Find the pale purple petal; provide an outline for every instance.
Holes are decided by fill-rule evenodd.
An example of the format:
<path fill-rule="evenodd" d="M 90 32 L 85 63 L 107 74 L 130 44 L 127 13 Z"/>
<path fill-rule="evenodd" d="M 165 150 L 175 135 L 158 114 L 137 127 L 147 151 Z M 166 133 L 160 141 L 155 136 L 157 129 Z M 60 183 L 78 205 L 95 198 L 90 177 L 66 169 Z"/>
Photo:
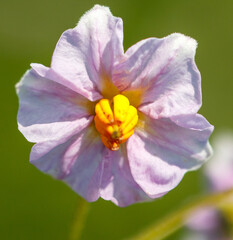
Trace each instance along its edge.
<path fill-rule="evenodd" d="M 68 30 L 63 33 L 57 45 L 52 58 L 51 68 L 69 82 L 75 85 L 79 90 L 78 92 L 92 101 L 98 100 L 101 96 L 102 85 L 106 79 L 110 81 L 114 64 L 123 56 L 123 28 L 121 19 L 113 16 L 108 8 L 97 5 L 96 6 L 83 15 L 76 27 Z"/>
<path fill-rule="evenodd" d="M 176 187 L 183 177 L 185 170 L 175 165 L 175 162 L 179 160 L 180 157 L 173 153 L 164 151 L 166 150 L 152 143 L 150 139 L 146 138 L 143 138 L 136 134 L 134 134 L 128 141 L 128 147 L 127 145 L 129 162 L 130 167 L 133 177 L 140 187 L 152 198 L 156 198 L 160 197 L 168 192 L 175 187 Z"/>
<path fill-rule="evenodd" d="M 137 129 L 132 137 L 129 138 L 127 147 L 130 167 L 134 179 L 147 194 L 152 197 L 157 197 L 168 192 L 176 186 L 181 180 L 183 176 L 188 170 L 192 170 L 198 168 L 210 155 L 212 151 L 208 141 L 209 136 L 214 128 L 200 115 L 191 115 L 189 116 L 177 116 L 172 119 L 163 119 L 155 120 L 148 118 L 150 117 L 145 118 L 145 124 L 144 129 Z"/>
<path fill-rule="evenodd" d="M 221 223 L 220 213 L 216 208 L 210 207 L 206 207 L 198 210 L 193 213 L 189 217 L 187 220 L 187 226 L 191 229 L 195 231 L 199 231 L 204 232 L 212 231 L 212 232 L 216 229 L 220 227 Z"/>
<path fill-rule="evenodd" d="M 226 223 L 222 214 L 219 210 L 215 208 L 210 206 L 210 207 L 201 208 L 197 210 L 188 216 L 187 222 L 186 225 L 189 229 L 189 232 L 191 236 L 200 236 L 203 237 L 199 239 L 214 240 L 230 240 L 226 230 Z M 200 238 L 195 238 L 198 239 Z"/>
<path fill-rule="evenodd" d="M 56 178 L 64 181 L 76 192 L 87 200 L 90 201 L 96 201 L 99 197 L 99 193 L 100 179 L 96 178 L 99 172 L 99 165 L 102 160 L 102 155 L 105 148 L 96 132 L 95 132 L 93 127 L 88 127 L 78 134 L 75 135 L 70 138 L 65 138 L 59 141 L 51 141 L 35 144 L 32 149 L 30 159 L 31 163 L 35 165 L 40 170 L 51 175 Z"/>
<path fill-rule="evenodd" d="M 17 85 L 17 91 L 19 98 L 19 109 L 17 118 L 19 129 L 29 141 L 34 142 L 48 141 L 49 140 L 56 139 L 64 135 L 74 134 L 82 130 L 81 129 L 89 124 L 93 117 L 90 117 L 85 105 L 87 101 L 86 99 L 77 93 L 51 80 L 41 77 L 38 73 L 33 70 L 28 70 Z"/>
<path fill-rule="evenodd" d="M 155 127 L 155 132 L 160 132 L 164 137 L 163 141 L 167 141 L 166 145 L 167 147 L 183 156 L 190 157 L 188 165 L 193 169 L 200 167 L 207 159 L 209 159 L 213 152 L 208 140 L 214 129 L 214 128 L 202 115 L 198 114 L 191 115 L 183 115 L 171 117 L 170 120 L 171 120 L 170 125 L 165 121 L 163 125 L 165 128 L 162 130 L 162 126 L 157 126 L 160 128 Z M 169 125 L 166 129 L 166 124 Z M 157 121 L 154 122 L 157 123 Z"/>
<path fill-rule="evenodd" d="M 102 162 L 100 166 L 102 172 L 102 176 L 100 190 L 100 196 L 106 200 L 110 200 L 119 206 L 124 207 L 136 202 L 148 201 L 149 197 L 145 193 L 138 185 L 133 178 L 130 170 L 127 156 L 125 147 L 123 144 L 118 151 L 111 151 L 106 148 L 104 153 Z"/>
<path fill-rule="evenodd" d="M 40 76 L 44 78 L 48 79 L 66 87 L 67 88 L 71 89 L 73 91 L 77 93 L 75 94 L 80 94 L 86 98 L 86 97 L 82 90 L 78 85 L 69 80 L 68 80 L 55 71 L 54 70 L 54 69 L 46 67 L 41 64 L 35 63 L 31 63 L 30 65 L 35 72 Z M 99 96 L 99 93 L 96 92 L 95 94 Z"/>
<path fill-rule="evenodd" d="M 63 138 L 58 141 L 51 141 L 35 144 L 32 149 L 30 159 L 31 163 L 35 165 L 40 170 L 66 182 L 73 190 L 89 201 L 95 201 L 100 197 L 113 202 L 117 205 L 123 207 L 137 202 L 150 200 L 147 196 L 134 180 L 130 171 L 126 154 L 121 150 L 114 152 L 107 149 L 102 143 L 98 134 L 95 133 L 93 126 L 85 129 L 81 132 L 69 138 L 70 137 Z"/>
<path fill-rule="evenodd" d="M 219 191 L 223 191 L 229 189 L 233 187 L 233 133 L 229 131 L 218 135 L 214 138 L 213 144 L 215 152 L 213 158 L 206 164 L 204 169 L 207 176 L 211 184 L 212 190 Z"/>
<path fill-rule="evenodd" d="M 196 113 L 201 105 L 201 97 L 200 74 L 195 64 L 194 59 L 197 44 L 195 40 L 181 34 L 175 33 L 161 39 L 153 38 L 143 40 L 128 49 L 125 55 L 125 60 L 117 65 L 113 79 L 116 86 L 122 91 L 126 92 L 132 90 L 139 89 L 142 93 L 141 104 L 139 108 L 141 111 L 154 118 L 175 116 L 176 115 Z"/>

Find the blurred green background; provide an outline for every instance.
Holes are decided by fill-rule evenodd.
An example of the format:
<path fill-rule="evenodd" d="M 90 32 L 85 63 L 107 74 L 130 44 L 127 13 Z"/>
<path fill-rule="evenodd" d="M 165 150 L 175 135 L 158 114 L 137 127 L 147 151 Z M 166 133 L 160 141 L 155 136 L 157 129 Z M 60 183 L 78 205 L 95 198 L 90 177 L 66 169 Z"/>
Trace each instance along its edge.
<path fill-rule="evenodd" d="M 0 0 L 0 32 L 1 106 L 1 128 L 0 151 L 1 155 L 0 194 L 0 239 L 35 240 L 50 239 L 63 240 L 67 238 L 78 198 L 76 194 L 64 184 L 40 172 L 28 162 L 30 150 L 32 144 L 28 143 L 17 129 L 16 119 L 18 104 L 14 86 L 28 68 L 30 63 L 35 62 L 49 66 L 54 48 L 62 32 L 75 26 L 81 15 L 96 3 L 109 6 L 113 14 L 122 18 L 124 23 L 124 45 L 125 49 L 143 38 L 154 37 L 162 37 L 174 32 L 181 32 L 196 39 L 199 43 L 196 58 L 197 65 L 202 75 L 203 106 L 200 111 L 215 127 L 217 132 L 223 129 L 233 129 L 233 35 L 233 0 L 209 1 L 169 0 L 165 1 L 129 0 L 90 1 L 70 0 L 63 1 L 53 0 L 42 0 L 38 1 L 30 0 L 10 0 L 6 1 Z M 202 193 L 203 181 L 200 171 L 187 173 L 179 186 L 162 198 L 149 203 L 138 204 L 125 208 L 118 208 L 110 202 L 100 200 L 91 204 L 91 209 L 82 239 L 93 239 L 97 240 L 112 239 L 122 239 L 129 236 L 188 202 Z M 173 240 L 178 239 L 182 231 L 180 231 L 169 238 Z"/>

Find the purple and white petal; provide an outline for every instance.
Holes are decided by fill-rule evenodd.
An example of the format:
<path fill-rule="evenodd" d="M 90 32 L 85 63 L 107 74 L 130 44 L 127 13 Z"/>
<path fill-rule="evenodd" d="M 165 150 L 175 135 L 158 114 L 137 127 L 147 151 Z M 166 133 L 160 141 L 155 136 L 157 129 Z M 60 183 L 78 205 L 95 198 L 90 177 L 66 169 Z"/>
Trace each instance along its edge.
<path fill-rule="evenodd" d="M 215 153 L 213 157 L 205 166 L 204 170 L 207 177 L 211 184 L 212 190 L 217 191 L 222 191 L 227 190 L 233 187 L 233 133 L 229 131 L 230 132 L 224 132 L 218 135 L 214 138 L 213 144 L 215 151 Z"/>
<path fill-rule="evenodd" d="M 148 196 L 144 192 L 135 181 L 132 176 L 129 166 L 126 150 L 124 145 L 117 151 L 111 151 L 106 148 L 103 155 L 103 159 L 101 165 L 102 172 L 102 176 L 100 188 L 100 196 L 106 200 L 110 200 L 119 206 L 124 207 L 137 202 L 148 201 L 150 200 Z"/>
<path fill-rule="evenodd" d="M 161 39 L 153 38 L 140 41 L 126 51 L 125 60 L 116 66 L 113 78 L 114 83 L 121 91 L 126 92 L 138 89 L 142 92 L 141 103 L 139 110 L 154 118 L 167 117 L 184 114 L 189 114 L 196 113 L 199 109 L 201 105 L 201 77 L 194 61 L 194 58 L 197 44 L 195 40 L 181 34 L 175 33 Z"/>
<path fill-rule="evenodd" d="M 81 132 L 69 138 L 64 138 L 58 141 L 51 141 L 35 144 L 32 149 L 30 159 L 31 163 L 35 165 L 40 170 L 51 175 L 56 178 L 62 180 L 68 184 L 72 189 L 83 197 L 88 201 L 95 201 L 100 197 L 113 202 L 117 205 L 124 207 L 136 202 L 149 200 L 148 196 L 143 191 L 134 180 L 130 171 L 126 155 L 119 151 L 113 152 L 105 148 L 99 137 L 93 129 L 93 127 L 85 129 Z"/>
<path fill-rule="evenodd" d="M 230 239 L 226 231 L 226 223 L 223 215 L 220 210 L 213 207 L 203 207 L 194 212 L 188 217 L 186 225 L 188 227 L 190 236 L 196 236 L 201 238 L 194 238 L 192 239 L 215 240 L 230 240 Z M 187 239 L 189 240 L 189 238 L 185 238 L 185 240 Z"/>
<path fill-rule="evenodd" d="M 157 198 L 162 196 L 178 185 L 184 175 L 186 171 L 175 164 L 181 158 L 177 154 L 170 152 L 166 152 L 165 149 L 158 146 L 153 143 L 150 139 L 141 137 L 135 133 L 128 141 L 127 149 L 128 153 L 129 163 L 132 175 L 135 180 L 138 184 L 146 193 L 146 194 L 152 198 Z"/>
<path fill-rule="evenodd" d="M 61 144 L 57 141 L 51 141 L 35 144 L 32 149 L 30 157 L 30 162 L 42 171 L 51 175 L 56 178 L 64 181 L 77 193 L 83 197 L 88 201 L 96 201 L 99 197 L 99 193 L 100 179 L 95 176 L 101 176 L 101 172 L 99 172 L 99 166 L 102 160 L 102 155 L 105 148 L 96 132 L 93 130 L 93 126 L 87 128 L 70 138 L 65 138 Z"/>
<path fill-rule="evenodd" d="M 85 98 L 73 91 L 51 80 L 41 77 L 38 73 L 31 69 L 24 75 L 16 87 L 19 98 L 19 109 L 17 118 L 19 130 L 24 134 L 28 141 L 35 142 L 47 141 L 58 138 L 65 135 L 75 134 L 90 123 L 93 117 L 88 113 L 88 109 L 85 108 L 87 101 Z"/>
<path fill-rule="evenodd" d="M 75 28 L 65 31 L 58 42 L 52 58 L 51 68 L 58 74 L 62 76 L 67 81 L 76 86 L 77 87 L 73 90 L 78 92 L 92 101 L 95 101 L 101 98 L 101 92 L 105 81 L 110 81 L 112 74 L 114 64 L 123 56 L 123 26 L 121 18 L 114 17 L 110 12 L 109 8 L 97 5 L 84 14 Z"/>
<path fill-rule="evenodd" d="M 186 225 L 191 229 L 195 231 L 202 232 L 212 232 L 219 228 L 221 224 L 221 217 L 219 210 L 215 209 L 217 208 L 209 207 L 203 207 L 205 208 L 201 208 L 196 211 L 187 219 L 187 223 Z"/>
<path fill-rule="evenodd" d="M 134 135 L 129 138 L 127 146 L 130 169 L 135 180 L 144 191 L 150 196 L 154 198 L 166 193 L 175 187 L 181 180 L 186 172 L 200 167 L 207 158 L 211 155 L 212 151 L 210 146 L 208 140 L 213 128 L 201 115 L 192 115 L 190 116 L 178 116 L 172 119 L 163 119 L 155 120 L 148 117 L 145 120 L 145 124 L 144 129 L 136 129 Z"/>

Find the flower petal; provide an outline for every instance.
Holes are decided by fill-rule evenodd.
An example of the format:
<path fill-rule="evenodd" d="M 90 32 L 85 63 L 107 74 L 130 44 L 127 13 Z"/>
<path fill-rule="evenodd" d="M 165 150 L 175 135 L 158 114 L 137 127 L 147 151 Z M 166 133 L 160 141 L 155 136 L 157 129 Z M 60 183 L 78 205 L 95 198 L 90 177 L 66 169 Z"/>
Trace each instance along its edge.
<path fill-rule="evenodd" d="M 172 161 L 176 161 L 180 158 L 176 154 L 168 153 L 163 149 L 155 145 L 150 143 L 150 141 L 145 138 L 142 138 L 135 134 L 128 140 L 128 153 L 130 168 L 133 176 L 135 180 L 144 191 L 152 198 L 156 198 L 161 196 L 165 194 L 175 187 L 176 187 L 183 177 L 185 170 L 178 167 Z M 146 149 L 150 147 L 150 150 Z"/>
<path fill-rule="evenodd" d="M 63 141 L 51 141 L 35 144 L 32 149 L 30 157 L 30 161 L 40 170 L 51 175 L 56 178 L 64 181 L 76 192 L 89 201 L 96 201 L 99 197 L 99 190 L 100 180 L 95 177 L 100 176 L 99 169 L 99 165 L 102 160 L 102 153 L 105 148 L 93 127 L 89 127 L 70 138 L 63 138 Z"/>
<path fill-rule="evenodd" d="M 104 82 L 106 78 L 110 81 L 114 63 L 123 55 L 123 29 L 122 20 L 113 16 L 108 8 L 97 5 L 96 6 L 83 15 L 78 24 L 74 29 L 69 29 L 63 33 L 57 45 L 52 58 L 51 68 L 66 79 L 79 88 L 79 93 L 86 97 L 91 101 L 95 101 L 101 98 L 100 92 L 101 92 Z"/>
<path fill-rule="evenodd" d="M 136 202 L 149 200 L 148 196 L 143 191 L 133 179 L 129 167 L 127 157 L 121 150 L 113 152 L 106 148 L 101 141 L 99 135 L 94 131 L 93 126 L 85 129 L 81 132 L 69 138 L 70 137 L 63 138 L 58 141 L 51 141 L 35 144 L 32 149 L 30 158 L 30 162 L 42 171 L 49 174 L 58 179 L 62 180 L 68 184 L 72 189 L 83 197 L 88 201 L 95 201 L 100 197 L 113 202 L 119 206 L 126 206 Z"/>
<path fill-rule="evenodd" d="M 143 130 L 137 129 L 133 136 L 129 138 L 127 147 L 130 167 L 133 176 L 135 180 L 144 191 L 151 197 L 157 197 L 158 194 L 165 194 L 176 186 L 181 180 L 186 171 L 195 169 L 201 166 L 210 155 L 212 151 L 210 146 L 208 143 L 208 139 L 213 129 L 213 128 L 201 115 L 191 115 L 187 116 L 178 116 L 173 119 L 166 119 L 154 120 L 147 117 L 146 120 L 146 126 Z"/>
<path fill-rule="evenodd" d="M 211 207 L 205 207 L 197 210 L 192 214 L 190 214 L 189 219 L 188 217 L 186 225 L 192 230 L 200 232 L 210 233 L 212 232 L 213 233 L 216 229 L 221 230 L 219 229 L 221 226 L 221 221 L 222 217 L 221 214 L 217 208 Z"/>
<path fill-rule="evenodd" d="M 175 33 L 161 39 L 152 38 L 141 41 L 127 50 L 125 60 L 116 66 L 113 78 L 114 83 L 120 90 L 125 92 L 139 89 L 143 92 L 141 102 L 140 110 L 153 118 L 165 117 L 169 117 L 182 114 L 191 114 L 197 112 L 201 105 L 201 97 L 200 74 L 194 62 L 194 57 L 197 44 L 195 40 L 181 34 Z"/>
<path fill-rule="evenodd" d="M 127 206 L 136 202 L 148 201 L 149 197 L 145 193 L 134 180 L 130 171 L 128 160 L 125 148 L 123 144 L 118 151 L 110 151 L 106 147 L 101 166 L 102 170 L 102 176 L 100 190 L 100 194 L 102 198 L 106 200 L 110 200 L 119 206 L 123 207 Z"/>
<path fill-rule="evenodd" d="M 73 132 L 76 133 L 82 129 L 82 126 L 89 124 L 92 119 L 86 108 L 87 100 L 83 97 L 75 92 L 55 82 L 40 76 L 33 70 L 29 70 L 22 78 L 20 82 L 16 86 L 19 97 L 19 101 L 18 122 L 19 129 L 30 142 L 37 142 L 46 141 L 59 138 L 63 135 L 69 135 Z"/>
<path fill-rule="evenodd" d="M 229 131 L 225 131 L 227 132 L 221 132 L 221 134 L 216 135 L 213 141 L 213 146 L 215 150 L 215 153 L 212 159 L 205 166 L 204 170 L 207 177 L 211 185 L 212 190 L 217 191 L 224 191 L 232 188 L 233 186 L 233 132 Z"/>

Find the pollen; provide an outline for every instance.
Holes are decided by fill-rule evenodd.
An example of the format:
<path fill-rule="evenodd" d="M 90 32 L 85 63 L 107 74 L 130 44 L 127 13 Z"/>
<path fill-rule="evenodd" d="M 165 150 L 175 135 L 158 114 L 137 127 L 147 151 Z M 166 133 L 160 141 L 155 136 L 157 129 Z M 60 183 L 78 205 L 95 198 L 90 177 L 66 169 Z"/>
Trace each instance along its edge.
<path fill-rule="evenodd" d="M 134 132 L 134 128 L 138 122 L 138 118 L 137 109 L 131 105 L 127 97 L 123 95 L 119 94 L 114 96 L 112 100 L 102 99 L 96 104 L 95 109 L 96 114 L 94 118 L 95 126 L 97 130 L 100 134 L 101 139 L 104 145 L 108 148 L 113 151 L 118 150 L 120 146 L 120 144 L 126 142 L 128 138 L 132 136 Z"/>

